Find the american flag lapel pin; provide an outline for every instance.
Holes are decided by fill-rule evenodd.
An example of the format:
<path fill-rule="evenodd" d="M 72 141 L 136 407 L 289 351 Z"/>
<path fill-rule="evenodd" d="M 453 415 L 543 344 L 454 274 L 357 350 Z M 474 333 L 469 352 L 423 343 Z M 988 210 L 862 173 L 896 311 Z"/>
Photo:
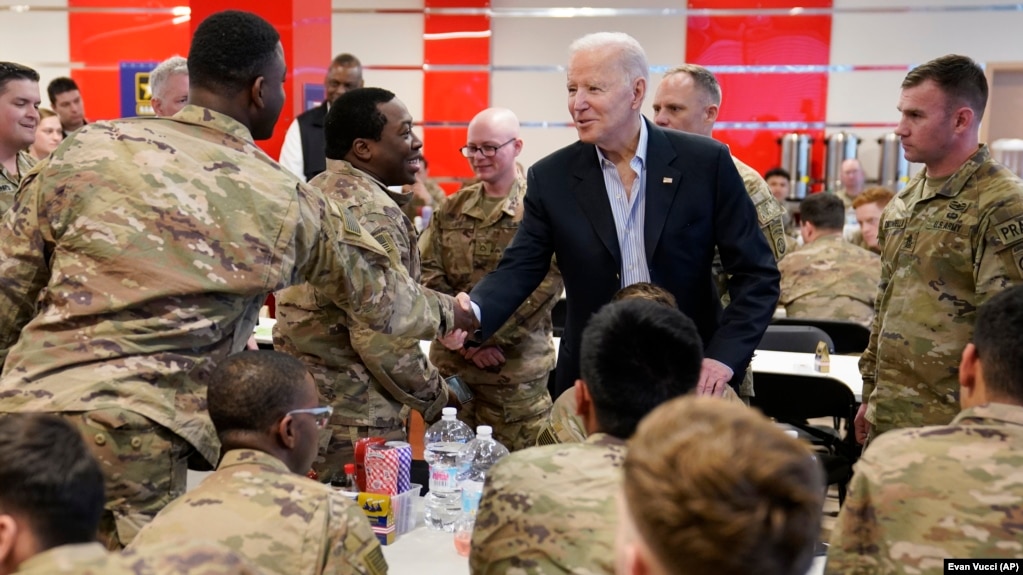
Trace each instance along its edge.
<path fill-rule="evenodd" d="M 669 177 L 665 177 L 662 179 L 662 183 L 666 184 L 670 184 L 673 182 L 673 178 Z"/>

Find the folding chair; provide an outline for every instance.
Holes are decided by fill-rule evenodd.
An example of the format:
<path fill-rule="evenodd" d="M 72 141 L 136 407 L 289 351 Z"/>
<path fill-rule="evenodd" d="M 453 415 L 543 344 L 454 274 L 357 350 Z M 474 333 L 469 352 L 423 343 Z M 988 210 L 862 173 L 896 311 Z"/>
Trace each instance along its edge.
<path fill-rule="evenodd" d="M 843 383 L 835 378 L 754 372 L 755 396 L 751 398 L 751 404 L 776 421 L 790 425 L 812 439 L 813 443 L 825 450 L 818 457 L 825 469 L 829 485 L 837 483 L 840 506 L 844 501 L 848 483 L 852 476 L 852 468 L 862 449 L 854 440 L 853 421 L 858 405 L 853 392 Z M 807 419 L 833 417 L 837 423 L 835 428 L 809 425 Z M 844 439 L 841 434 L 843 427 L 846 433 Z"/>
<path fill-rule="evenodd" d="M 797 318 L 780 318 L 773 321 L 772 325 L 779 326 L 808 326 L 820 329 L 829 335 L 834 343 L 834 353 L 843 354 L 858 354 L 863 352 L 867 347 L 870 335 L 870 329 L 858 323 L 850 321 L 815 319 Z"/>
<path fill-rule="evenodd" d="M 835 344 L 829 335 L 824 331 L 818 328 L 810 326 L 784 326 L 771 324 L 768 327 L 757 349 L 777 351 L 815 353 L 818 342 L 822 341 L 826 342 L 830 353 L 835 353 Z M 755 387 L 757 381 L 754 377 Z"/>

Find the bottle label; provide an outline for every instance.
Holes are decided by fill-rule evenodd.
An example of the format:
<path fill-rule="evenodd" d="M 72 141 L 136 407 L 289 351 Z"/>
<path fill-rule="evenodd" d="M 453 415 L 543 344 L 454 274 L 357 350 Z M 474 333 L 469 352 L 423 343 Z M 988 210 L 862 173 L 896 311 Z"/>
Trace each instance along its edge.
<path fill-rule="evenodd" d="M 456 491 L 458 487 L 457 476 L 457 467 L 450 467 L 432 466 L 430 469 L 430 487 L 431 491 L 446 492 L 451 492 Z"/>

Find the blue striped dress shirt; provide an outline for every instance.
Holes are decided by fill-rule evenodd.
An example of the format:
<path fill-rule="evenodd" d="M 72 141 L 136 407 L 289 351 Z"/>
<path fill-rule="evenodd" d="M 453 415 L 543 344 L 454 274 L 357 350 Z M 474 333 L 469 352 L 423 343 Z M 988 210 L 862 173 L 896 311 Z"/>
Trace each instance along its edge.
<path fill-rule="evenodd" d="M 641 129 L 636 154 L 630 162 L 630 166 L 637 175 L 632 185 L 630 194 L 626 194 L 625 187 L 614 164 L 604 156 L 599 147 L 596 149 L 615 223 L 622 260 L 622 267 L 620 275 L 622 287 L 641 282 L 649 282 L 650 278 L 644 244 L 646 168 L 645 159 L 647 149 L 648 133 L 646 122 L 641 119 Z"/>

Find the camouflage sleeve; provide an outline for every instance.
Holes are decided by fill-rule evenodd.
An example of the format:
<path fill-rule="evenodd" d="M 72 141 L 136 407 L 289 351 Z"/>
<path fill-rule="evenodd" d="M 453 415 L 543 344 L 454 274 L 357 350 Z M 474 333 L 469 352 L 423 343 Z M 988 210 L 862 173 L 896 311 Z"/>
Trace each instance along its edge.
<path fill-rule="evenodd" d="M 454 327 L 454 299 L 425 288 L 413 281 L 404 268 L 393 266 L 386 250 L 361 226 L 351 212 L 318 194 L 310 194 L 304 185 L 299 185 L 299 197 L 302 201 L 299 228 L 299 241 L 306 242 L 305 250 L 299 248 L 296 258 L 298 270 L 310 284 L 330 295 L 335 303 L 369 328 L 385 333 L 419 339 L 432 339 Z M 309 259 L 302 261 L 303 250 Z"/>
<path fill-rule="evenodd" d="M 824 573 L 829 575 L 866 574 L 887 572 L 879 569 L 880 553 L 885 542 L 880 536 L 875 507 L 871 495 L 871 480 L 867 460 L 861 459 L 848 489 L 847 495 L 838 517 L 830 538 L 827 560 Z"/>
<path fill-rule="evenodd" d="M 1012 194 L 1002 201 L 996 203 L 988 213 L 981 215 L 979 234 L 981 243 L 975 251 L 976 256 L 974 267 L 976 296 L 975 307 L 979 307 L 991 297 L 1009 287 L 1020 284 L 1023 279 L 1023 234 L 1016 231 L 1023 226 L 1023 197 L 1018 192 Z"/>
<path fill-rule="evenodd" d="M 360 326 L 350 328 L 351 342 L 366 368 L 394 399 L 421 413 L 426 421 L 431 421 L 439 417 L 440 411 L 448 401 L 447 389 L 439 372 L 427 359 L 416 339 L 385 335 Z"/>
<path fill-rule="evenodd" d="M 448 280 L 442 259 L 441 235 L 439 229 L 439 219 L 444 216 L 436 211 L 434 216 L 419 241 L 421 253 L 421 281 L 424 286 L 442 293 L 451 295 L 457 292 Z"/>
<path fill-rule="evenodd" d="M 42 197 L 47 181 L 36 172 L 28 175 L 12 206 L 3 216 L 0 226 L 0 367 L 2 365 L 10 348 L 17 342 L 22 329 L 33 317 L 39 295 L 48 282 L 50 273 L 48 261 L 54 243 Z"/>
<path fill-rule="evenodd" d="M 876 386 L 877 350 L 879 336 L 884 316 L 882 301 L 892 275 L 892 268 L 891 263 L 885 256 L 884 246 L 887 234 L 884 230 L 884 224 L 888 210 L 886 209 L 882 214 L 879 222 L 878 241 L 881 248 L 881 268 L 880 279 L 874 303 L 875 314 L 871 323 L 871 332 L 867 347 L 859 361 L 859 368 L 861 375 L 862 383 L 861 402 L 866 405 Z M 888 204 L 890 206 L 902 200 L 897 200 Z M 874 414 L 869 414 L 868 420 L 872 420 Z"/>
<path fill-rule="evenodd" d="M 328 537 L 327 556 L 323 570 L 318 572 L 324 575 L 385 575 L 388 571 L 388 566 L 380 545 L 366 517 L 358 506 L 346 500 L 339 494 L 331 494 L 331 506 L 329 532 L 325 535 Z"/>
<path fill-rule="evenodd" d="M 514 347 L 523 341 L 528 334 L 536 329 L 544 318 L 550 316 L 551 311 L 562 293 L 564 285 L 556 260 L 552 258 L 550 270 L 538 288 L 523 303 L 487 343 L 501 346 Z"/>

